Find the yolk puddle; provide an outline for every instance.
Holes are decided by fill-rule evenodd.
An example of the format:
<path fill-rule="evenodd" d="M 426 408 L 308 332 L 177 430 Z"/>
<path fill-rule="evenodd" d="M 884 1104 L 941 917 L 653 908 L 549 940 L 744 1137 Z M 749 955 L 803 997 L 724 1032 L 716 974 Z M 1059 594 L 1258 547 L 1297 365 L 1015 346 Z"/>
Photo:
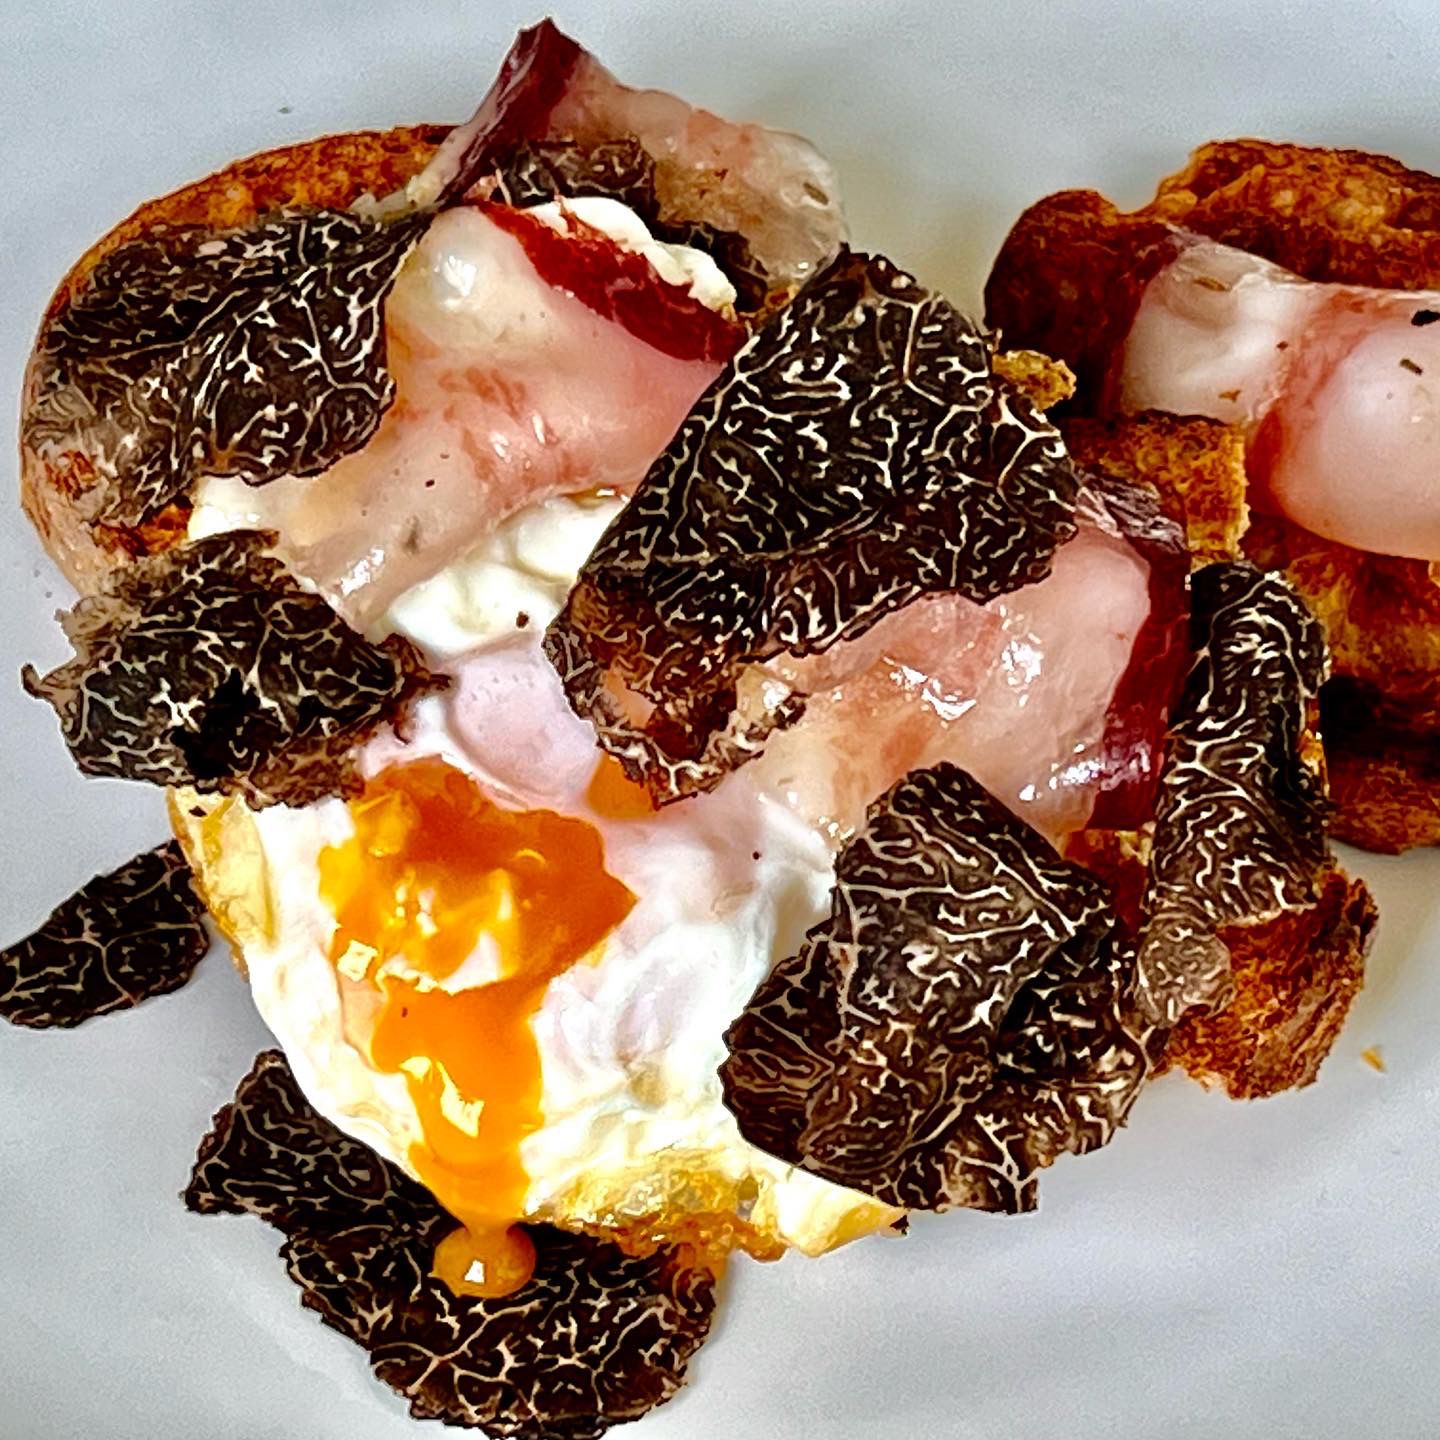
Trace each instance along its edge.
<path fill-rule="evenodd" d="M 338 921 L 330 955 L 345 982 L 364 983 L 381 998 L 369 1037 L 370 1059 L 377 1068 L 404 1075 L 425 1136 L 409 1156 L 417 1175 L 462 1225 L 436 1248 L 435 1273 L 460 1292 L 506 1295 L 528 1281 L 535 1258 L 529 1240 L 514 1222 L 523 1213 L 528 1177 L 520 1158 L 521 1143 L 542 1124 L 542 1066 L 531 1024 L 551 980 L 584 957 L 626 917 L 636 897 L 605 870 L 602 838 L 590 824 L 548 811 L 508 811 L 491 802 L 472 778 L 435 757 L 383 770 L 351 804 L 355 836 L 319 856 L 321 893 Z M 498 978 L 451 993 L 436 984 L 454 975 L 478 949 L 497 968 Z"/>

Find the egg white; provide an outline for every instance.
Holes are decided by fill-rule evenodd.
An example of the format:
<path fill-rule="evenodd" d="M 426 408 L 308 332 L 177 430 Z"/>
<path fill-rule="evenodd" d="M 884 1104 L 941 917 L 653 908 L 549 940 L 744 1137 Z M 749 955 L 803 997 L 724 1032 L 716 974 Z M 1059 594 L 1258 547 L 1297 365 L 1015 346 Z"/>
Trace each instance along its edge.
<path fill-rule="evenodd" d="M 827 841 L 786 806 L 736 775 L 710 795 L 641 819 L 617 820 L 594 814 L 584 794 L 600 756 L 590 726 L 573 715 L 532 631 L 493 636 L 450 663 L 455 686 L 418 704 L 404 740 L 391 731 L 376 737 L 360 754 L 364 774 L 434 755 L 472 776 L 501 804 L 554 810 L 589 821 L 604 836 L 606 868 L 638 897 L 633 910 L 592 956 L 552 981 L 532 1025 L 542 1070 L 544 1124 L 523 1142 L 520 1154 L 530 1181 L 525 1216 L 587 1225 L 639 1222 L 697 1181 L 735 1197 L 752 1227 L 765 1237 L 813 1253 L 895 1218 L 886 1207 L 774 1160 L 746 1143 L 723 1103 L 717 1070 L 724 1057 L 723 1033 L 772 965 L 798 947 L 807 928 L 825 913 L 835 873 Z M 308 1097 L 337 1124 L 406 1168 L 424 1137 L 404 1075 L 379 1071 L 368 1061 L 364 1035 L 346 1034 L 330 947 L 336 921 L 319 895 L 318 856 L 353 833 L 346 804 L 329 800 L 301 809 L 275 807 L 252 816 L 272 894 L 273 939 L 244 949 L 256 1006 L 283 1046 Z M 491 951 L 482 946 L 445 988 L 487 983 L 496 976 Z M 483 1097 L 456 1095 L 456 1109 Z M 453 609 L 440 622 L 448 632 L 455 622 Z"/>
<path fill-rule="evenodd" d="M 497 804 L 551 810 L 594 824 L 604 840 L 606 868 L 638 897 L 632 911 L 593 954 L 551 982 L 532 1025 L 542 1071 L 542 1126 L 523 1141 L 519 1155 L 530 1181 L 522 1217 L 578 1226 L 655 1229 L 656 1216 L 680 1221 L 686 1209 L 732 1208 L 762 1241 L 814 1253 L 894 1222 L 899 1212 L 777 1161 L 745 1142 L 723 1101 L 717 1071 L 724 1056 L 723 1034 L 772 965 L 798 948 L 807 929 L 824 915 L 835 876 L 827 837 L 741 771 L 712 793 L 640 819 L 608 819 L 590 809 L 586 792 L 601 756 L 592 728 L 573 714 L 539 645 L 544 626 L 558 613 L 585 557 L 624 501 L 594 496 L 549 498 L 513 514 L 467 554 L 402 594 L 372 631 L 405 633 L 454 684 L 416 705 L 401 734 L 386 729 L 359 752 L 361 774 L 435 755 L 473 777 Z M 331 944 L 337 921 L 320 894 L 319 856 L 354 835 L 348 806 L 340 800 L 251 812 L 236 800 L 197 805 L 189 796 L 173 810 L 209 896 L 237 939 L 258 1009 L 284 1049 L 307 1098 L 334 1123 L 412 1173 L 424 1136 L 405 1075 L 376 1069 L 367 1055 L 367 1035 L 347 1032 Z M 734 294 L 707 256 L 651 241 L 638 217 L 608 201 L 571 207 L 717 309 L 733 304 Z M 254 495 L 216 481 L 203 487 L 191 524 L 195 535 L 257 523 Z M 451 989 L 487 983 L 497 975 L 495 943 L 483 935 L 474 955 L 443 985 Z M 449 1117 L 474 1129 L 474 1100 L 450 1087 Z"/>

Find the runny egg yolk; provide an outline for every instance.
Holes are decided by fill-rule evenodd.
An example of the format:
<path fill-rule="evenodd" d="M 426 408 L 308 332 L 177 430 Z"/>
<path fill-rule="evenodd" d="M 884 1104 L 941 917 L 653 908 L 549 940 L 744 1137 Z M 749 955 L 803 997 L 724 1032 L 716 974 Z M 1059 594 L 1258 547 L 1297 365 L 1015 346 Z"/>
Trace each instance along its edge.
<path fill-rule="evenodd" d="M 629 779 L 619 761 L 607 753 L 600 758 L 587 789 L 586 800 L 591 809 L 602 818 L 627 820 L 645 818 L 653 815 L 657 807 L 645 787 Z"/>
<path fill-rule="evenodd" d="M 551 980 L 591 952 L 626 916 L 636 897 L 605 870 L 602 838 L 591 824 L 548 811 L 512 811 L 494 804 L 472 778 L 438 758 L 427 758 L 384 769 L 351 804 L 354 837 L 320 853 L 320 892 L 338 921 L 331 948 L 348 1012 L 369 1016 L 368 1055 L 378 1070 L 405 1074 L 424 1138 L 410 1150 L 413 1170 L 462 1226 L 437 1247 L 435 1273 L 460 1292 L 507 1295 L 530 1279 L 534 1250 L 515 1220 L 523 1214 L 528 1178 L 519 1154 L 522 1141 L 543 1124 L 541 1063 L 531 1023 Z M 478 951 L 495 964 L 495 979 L 453 992 L 439 986 Z"/>

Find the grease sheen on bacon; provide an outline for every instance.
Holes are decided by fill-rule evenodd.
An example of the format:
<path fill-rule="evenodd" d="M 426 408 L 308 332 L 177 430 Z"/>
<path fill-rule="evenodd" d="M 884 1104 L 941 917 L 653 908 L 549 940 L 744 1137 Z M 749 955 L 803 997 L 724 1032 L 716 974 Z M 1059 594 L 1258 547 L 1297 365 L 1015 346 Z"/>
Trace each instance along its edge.
<path fill-rule="evenodd" d="M 1249 466 L 1254 502 L 1323 537 L 1372 553 L 1440 560 L 1440 328 L 1425 317 L 1440 317 L 1440 292 L 1410 292 L 1310 283 L 1262 259 L 1211 241 L 1188 237 L 1174 260 L 1148 283 L 1120 360 L 1117 405 L 1128 414 L 1150 409 L 1206 416 L 1242 425 L 1249 438 Z"/>
<path fill-rule="evenodd" d="M 1050 575 L 981 605 L 955 593 L 926 597 L 887 617 L 859 638 L 800 662 L 781 657 L 764 668 L 806 697 L 804 716 L 769 739 L 755 778 L 809 816 L 849 833 L 859 826 L 869 802 L 911 771 L 945 761 L 960 765 L 1026 822 L 1052 839 L 1089 825 L 1139 826 L 1151 818 L 1163 736 L 1189 657 L 1185 549 L 1178 528 L 1161 515 L 1146 492 L 1107 485 L 1102 477 L 1088 477 L 1077 506 L 1077 533 L 1056 551 Z"/>
<path fill-rule="evenodd" d="M 628 90 L 548 21 L 521 36 L 473 123 L 459 128 L 405 186 L 378 201 L 362 195 L 352 212 L 304 209 L 318 144 L 260 157 L 279 173 L 253 192 L 277 209 L 247 216 L 245 204 L 178 204 L 178 213 L 236 217 L 225 229 L 129 226 L 97 266 L 79 275 L 47 318 L 28 377 L 23 421 L 27 504 L 60 561 L 85 582 L 131 557 L 167 549 L 183 537 L 197 483 L 215 489 L 205 529 L 274 527 L 283 535 L 300 498 L 245 498 L 245 486 L 273 483 L 292 491 L 323 476 L 336 503 L 295 519 L 310 578 L 358 625 L 372 623 L 401 589 L 441 567 L 476 534 L 462 516 L 425 555 L 434 519 L 468 496 L 452 468 L 473 473 L 459 447 L 374 433 L 384 415 L 444 414 L 447 396 L 422 395 L 391 369 L 390 343 L 415 339 L 415 324 L 391 326 L 390 288 L 407 252 L 436 215 L 464 201 L 595 193 L 635 202 L 658 238 L 701 247 L 733 271 L 746 311 L 775 304 L 836 253 L 845 235 L 831 169 L 805 141 L 750 125 L 734 125 L 663 94 Z M 640 473 L 608 460 L 617 436 L 568 443 L 578 407 L 531 405 L 494 384 L 509 367 L 471 356 L 464 373 L 442 377 L 473 410 L 472 378 L 494 403 L 486 416 L 522 471 L 540 459 L 558 481 L 634 484 Z M 644 468 L 698 392 L 645 365 L 577 322 L 570 339 L 618 382 L 589 412 L 633 415 Z M 728 353 L 732 343 L 713 318 L 690 312 L 693 327 L 655 320 L 672 300 L 629 260 L 599 248 L 590 257 L 627 274 L 609 293 L 639 329 L 675 354 Z M 362 162 L 373 157 L 375 180 L 405 172 L 389 163 L 388 136 L 355 137 Z M 383 473 L 357 485 L 352 473 L 329 485 L 335 462 L 365 453 Z M 453 259 L 461 289 L 471 287 L 490 257 Z M 260 162 L 192 188 L 237 186 Z M 479 463 L 481 491 L 506 490 L 493 483 L 494 456 Z M 284 175 L 294 172 L 296 214 L 283 212 Z M 441 331 L 439 346 L 465 351 L 467 335 Z M 556 474 L 547 448 L 559 446 L 566 476 Z"/>
<path fill-rule="evenodd" d="M 224 480 L 208 485 L 202 498 L 220 525 L 239 517 L 280 534 L 282 555 L 356 625 L 373 627 L 399 593 L 456 559 L 522 504 L 577 490 L 631 491 L 740 338 L 738 330 L 694 304 L 603 238 L 576 229 L 568 248 L 493 202 L 495 197 L 532 200 L 548 183 L 640 202 L 657 235 L 712 249 L 722 263 L 737 263 L 753 305 L 758 278 L 780 295 L 830 260 L 845 238 L 834 179 L 825 161 L 805 141 L 752 125 L 735 125 L 660 93 L 629 90 L 548 21 L 521 36 L 474 119 L 451 134 L 423 173 L 378 208 L 385 216 L 441 208 L 389 298 L 385 313 L 395 402 L 371 441 L 328 470 L 322 487 L 288 476 L 249 497 Z M 462 202 L 468 198 L 491 205 L 488 214 Z"/>

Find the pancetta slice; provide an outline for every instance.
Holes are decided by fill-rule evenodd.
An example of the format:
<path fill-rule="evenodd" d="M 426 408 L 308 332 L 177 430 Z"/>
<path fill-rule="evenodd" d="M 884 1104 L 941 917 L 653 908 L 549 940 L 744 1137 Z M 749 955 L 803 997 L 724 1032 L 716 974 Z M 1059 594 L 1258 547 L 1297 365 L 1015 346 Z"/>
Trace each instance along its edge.
<path fill-rule="evenodd" d="M 407 187 L 406 200 L 415 205 L 443 204 L 478 188 L 485 193 L 516 150 L 536 141 L 567 140 L 588 148 L 632 136 L 654 160 L 654 179 L 661 219 L 703 223 L 744 237 L 755 259 L 781 288 L 800 284 L 835 256 L 846 237 L 835 174 L 823 157 L 803 138 L 752 124 L 735 124 L 660 91 L 634 89 L 618 82 L 602 64 L 547 20 L 519 35 L 493 86 L 470 121 L 452 131 L 427 169 Z"/>
<path fill-rule="evenodd" d="M 911 769 L 946 761 L 962 765 L 1041 830 L 1054 835 L 1089 824 L 1101 795 L 1112 813 L 1094 822 L 1138 824 L 1148 817 L 1161 733 L 1185 663 L 1185 549 L 1178 530 L 1142 493 L 1102 482 L 1085 494 L 1052 426 L 995 370 L 990 337 L 881 257 L 843 256 L 744 348 L 705 396 L 592 554 L 546 643 L 576 711 L 595 722 L 601 742 L 661 803 L 707 788 L 766 748 L 764 782 L 841 836 L 861 823 L 868 803 Z"/>

